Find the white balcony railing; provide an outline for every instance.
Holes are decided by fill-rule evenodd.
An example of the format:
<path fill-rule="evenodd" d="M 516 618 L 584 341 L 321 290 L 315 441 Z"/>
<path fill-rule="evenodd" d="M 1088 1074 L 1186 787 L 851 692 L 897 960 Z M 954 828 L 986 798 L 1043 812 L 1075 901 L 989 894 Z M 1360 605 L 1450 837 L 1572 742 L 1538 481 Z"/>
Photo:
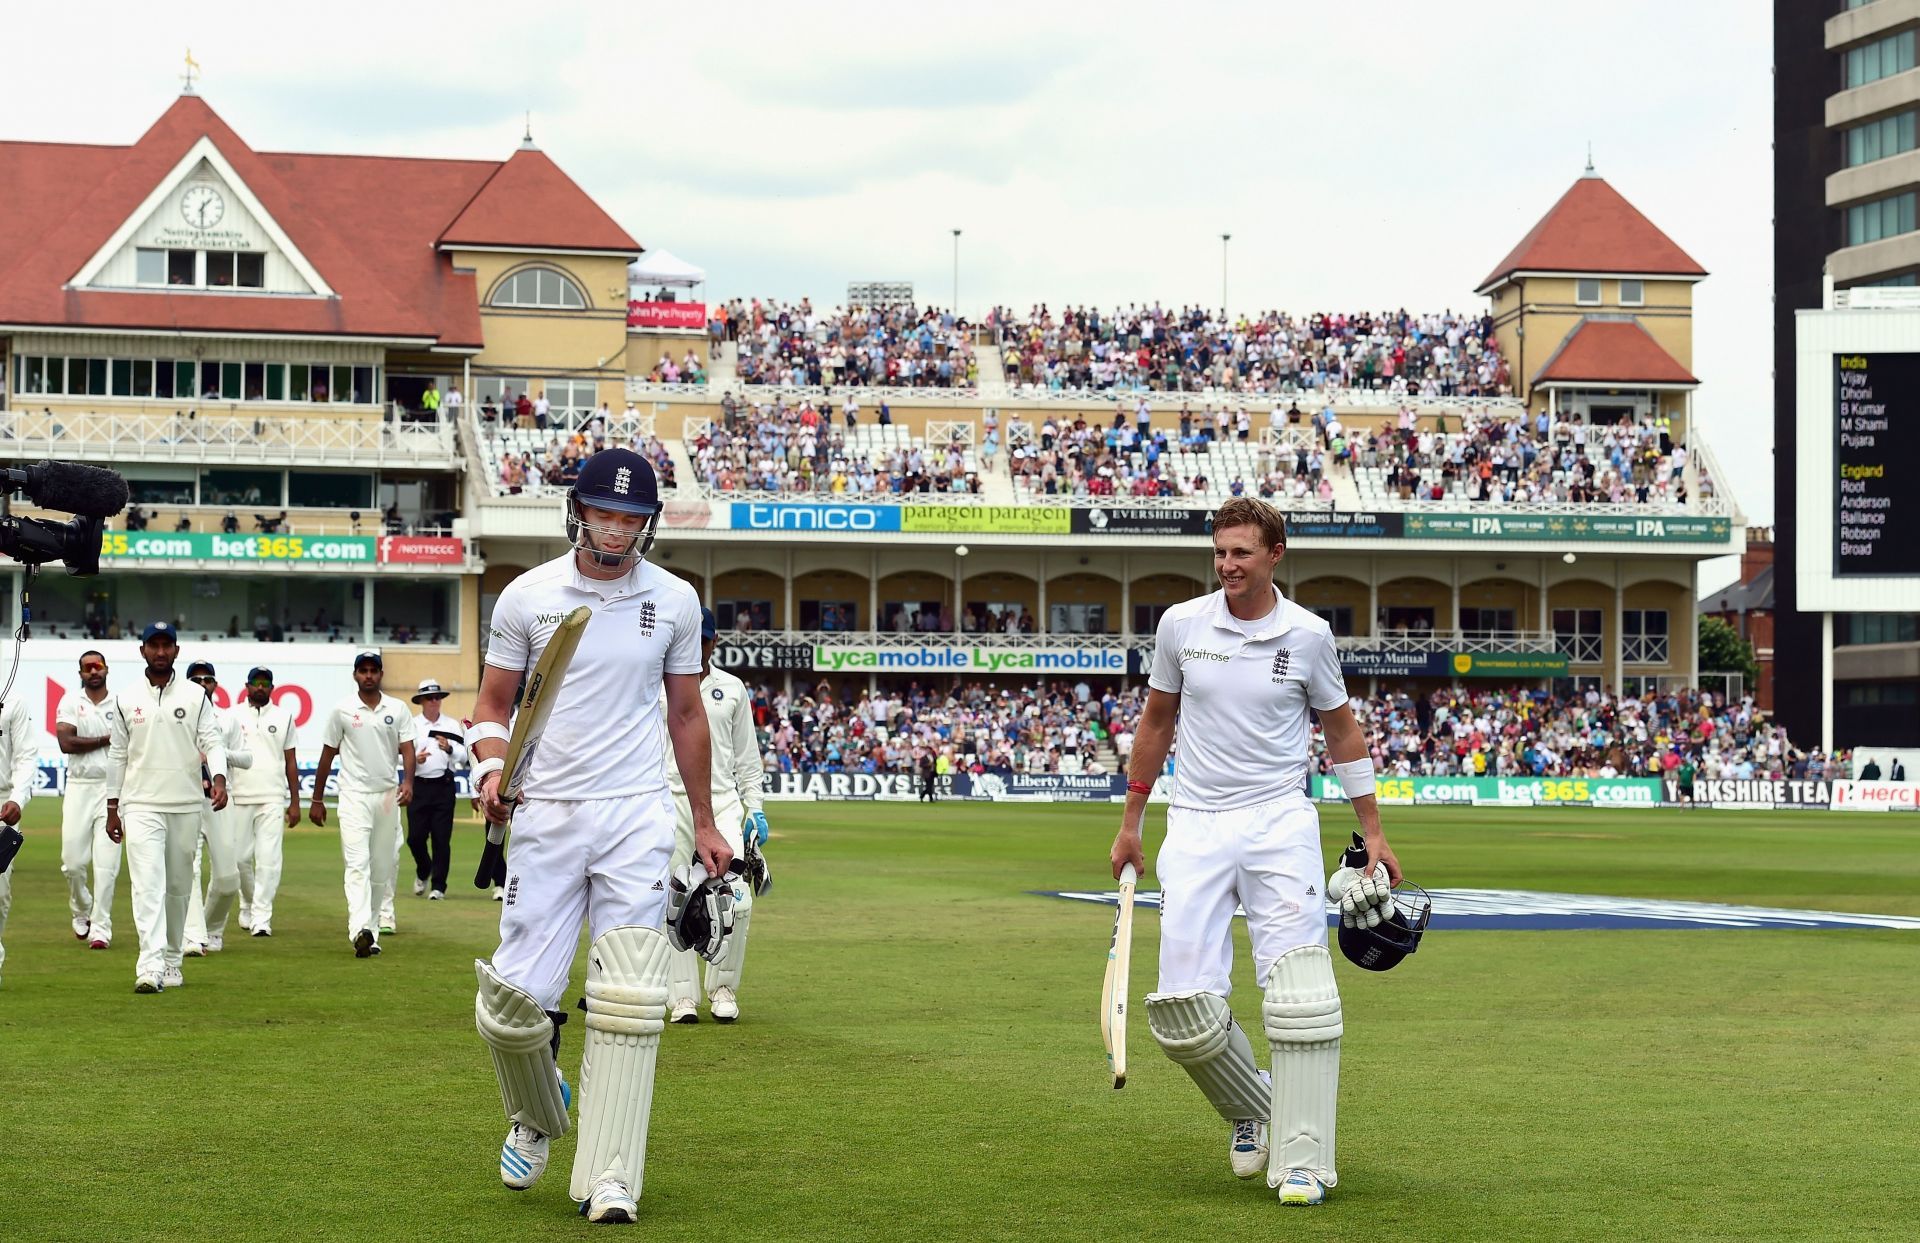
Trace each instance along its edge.
<path fill-rule="evenodd" d="M 1006 634 L 996 631 L 840 631 L 796 630 L 788 631 L 722 632 L 722 642 L 803 646 L 856 646 L 902 651 L 928 645 L 977 644 L 1005 649 L 1072 648 L 1090 650 L 1114 650 L 1150 640 L 1150 636 L 1127 633 L 1092 634 L 1072 632 L 1053 632 Z M 1563 650 L 1561 638 L 1547 631 L 1506 631 L 1458 630 L 1411 632 L 1384 631 L 1374 636 L 1341 636 L 1334 641 L 1340 650 L 1407 652 L 1439 649 L 1472 652 L 1550 652 Z"/>
<path fill-rule="evenodd" d="M 282 413 L 115 413 L 0 410 L 0 450 L 10 456 L 113 461 L 176 461 L 195 464 L 311 462 L 329 464 L 410 465 L 451 469 L 457 460 L 457 446 L 451 422 L 394 422 L 372 417 L 336 417 Z"/>
<path fill-rule="evenodd" d="M 1406 404 L 1424 413 L 1472 410 L 1524 410 L 1524 403 L 1511 396 L 1396 396 L 1387 389 L 1293 389 L 1270 392 L 1211 389 L 1171 392 L 1128 389 L 1051 389 L 1036 385 L 987 381 L 971 387 L 833 386 L 798 386 L 737 383 L 726 386 L 671 384 L 629 378 L 626 389 L 629 400 L 717 402 L 725 391 L 751 402 L 838 403 L 851 394 L 868 410 L 880 402 L 938 404 L 975 401 L 1016 405 L 1123 405 L 1134 409 L 1142 399 L 1154 410 L 1205 409 L 1211 406 L 1266 408 L 1276 401 L 1302 403 L 1302 410 L 1331 402 L 1337 409 L 1396 411 Z"/>

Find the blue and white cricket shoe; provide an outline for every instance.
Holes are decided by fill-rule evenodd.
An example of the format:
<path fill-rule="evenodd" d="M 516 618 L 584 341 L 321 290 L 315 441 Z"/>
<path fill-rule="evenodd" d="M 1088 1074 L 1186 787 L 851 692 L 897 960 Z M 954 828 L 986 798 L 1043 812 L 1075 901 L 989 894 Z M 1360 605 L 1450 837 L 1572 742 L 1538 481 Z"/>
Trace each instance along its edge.
<path fill-rule="evenodd" d="M 542 1176 L 548 1163 L 550 1137 L 522 1123 L 514 1122 L 500 1150 L 500 1172 L 503 1184 L 509 1189 L 519 1191 L 531 1188 Z M 564 1103 L 570 1107 L 571 1097 L 569 1085 L 562 1078 L 561 1089 Z"/>
<path fill-rule="evenodd" d="M 1278 1187 L 1279 1202 L 1286 1206 L 1311 1206 L 1321 1204 L 1325 1198 L 1325 1187 L 1315 1174 L 1305 1170 L 1295 1169 L 1288 1171 Z"/>

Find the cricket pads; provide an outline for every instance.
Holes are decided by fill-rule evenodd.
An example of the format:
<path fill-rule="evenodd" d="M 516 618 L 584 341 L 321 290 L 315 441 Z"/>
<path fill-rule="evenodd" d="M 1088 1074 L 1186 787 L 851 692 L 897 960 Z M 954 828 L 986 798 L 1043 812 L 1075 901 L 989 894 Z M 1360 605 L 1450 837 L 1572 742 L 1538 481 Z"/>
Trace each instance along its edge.
<path fill-rule="evenodd" d="M 1292 1168 L 1311 1171 L 1328 1187 L 1335 1185 L 1335 1135 L 1342 1014 L 1330 953 L 1325 945 L 1308 945 L 1283 954 L 1271 970 L 1263 1004 L 1264 1027 L 1272 1048 L 1272 1091 L 1268 1184 L 1276 1188 Z"/>
<path fill-rule="evenodd" d="M 555 1023 L 531 995 L 503 981 L 485 961 L 475 961 L 479 989 L 476 1000 L 476 1026 L 491 1052 L 507 1117 L 554 1138 L 568 1130 L 568 1117 L 554 1055 Z"/>
<path fill-rule="evenodd" d="M 604 1177 L 617 1177 L 637 1200 L 641 1196 L 647 1133 L 658 1047 L 667 1012 L 670 947 L 665 936 L 655 929 L 624 925 L 605 932 L 591 946 L 586 984 L 586 1033 L 580 1080 L 579 1138 L 571 1176 L 572 1199 L 586 1202 L 596 1181 Z"/>
<path fill-rule="evenodd" d="M 1168 1057 L 1183 1066 L 1208 1100 L 1225 1120 L 1267 1119 L 1270 1092 L 1258 1073 L 1249 1039 L 1233 1017 L 1227 999 L 1211 992 L 1149 995 L 1146 1000 L 1149 1028 Z"/>

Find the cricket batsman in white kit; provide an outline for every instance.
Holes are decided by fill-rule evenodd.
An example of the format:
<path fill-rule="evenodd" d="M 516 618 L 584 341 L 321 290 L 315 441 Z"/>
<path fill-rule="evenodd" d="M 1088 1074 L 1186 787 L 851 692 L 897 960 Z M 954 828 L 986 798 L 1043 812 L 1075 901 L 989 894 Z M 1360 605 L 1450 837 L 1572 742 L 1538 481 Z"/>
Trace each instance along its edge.
<path fill-rule="evenodd" d="M 1131 754 L 1127 804 L 1109 859 L 1116 878 L 1128 862 L 1145 874 L 1141 827 L 1148 796 L 1178 732 L 1179 747 L 1164 841 L 1156 862 L 1162 893 L 1158 987 L 1145 1001 L 1151 1031 L 1169 1057 L 1183 1067 L 1231 1128 L 1232 1173 L 1244 1180 L 1264 1171 L 1283 1205 L 1317 1205 L 1336 1182 L 1335 1125 L 1342 1015 L 1328 943 L 1318 813 L 1307 795 L 1312 712 L 1318 712 L 1332 763 L 1359 820 L 1368 860 L 1365 871 L 1345 866 L 1326 882 L 1328 895 L 1365 920 L 1383 918 L 1402 875 L 1380 826 L 1366 741 L 1350 706 L 1328 622 L 1282 596 L 1272 581 L 1287 541 L 1280 511 L 1255 498 L 1235 498 L 1220 508 L 1213 520 L 1214 566 L 1222 590 L 1168 609 L 1157 629 L 1149 695 Z M 1250 1042 L 1230 1011 L 1235 908 L 1245 910 L 1272 1057 L 1271 1077 L 1258 1070 Z"/>
<path fill-rule="evenodd" d="M 23 696 L 0 705 L 0 774 L 5 778 L 4 802 L 0 802 L 0 822 L 10 834 L 15 832 L 26 805 L 31 799 L 38 772 L 37 746 L 31 717 Z M 11 848 L 0 843 L 0 885 L 0 938 L 4 935 L 11 899 L 12 858 L 4 853 Z M 5 953 L 4 944 L 0 942 L 0 965 L 4 965 Z M 17 836 L 11 846 L 20 845 Z"/>
<path fill-rule="evenodd" d="M 711 665 L 718 630 L 715 617 L 704 607 L 701 611 L 701 700 L 706 712 L 710 739 L 711 799 L 715 825 L 739 826 L 755 847 L 764 845 L 769 831 L 762 804 L 763 767 L 747 687 L 737 676 Z M 707 965 L 705 981 L 710 1013 L 717 1022 L 730 1023 L 739 1018 L 738 993 L 743 973 L 754 886 L 748 877 L 733 879 L 732 929 L 719 959 Z M 697 953 L 691 948 L 673 952 L 670 1021 L 677 1023 L 697 1022 L 700 987 L 697 975 Z M 675 798 L 676 838 L 672 865 L 676 874 L 693 860 L 695 841 L 693 816 L 677 764 L 667 764 L 667 780 Z"/>
<path fill-rule="evenodd" d="M 316 826 L 326 825 L 324 796 L 335 755 L 342 759 L 338 803 L 348 915 L 348 937 L 358 958 L 381 954 L 377 922 L 384 908 L 390 907 L 397 873 L 400 809 L 410 804 L 415 764 L 413 716 L 404 703 L 382 692 L 383 661 L 378 652 L 366 651 L 355 656 L 352 674 L 359 689 L 328 712 L 322 727 L 322 748 L 309 815 Z"/>
<path fill-rule="evenodd" d="M 56 714 L 56 735 L 60 750 L 67 756 L 67 781 L 62 803 L 61 867 L 68 884 L 72 931 L 94 949 L 108 949 L 112 935 L 111 913 L 122 848 L 108 839 L 105 830 L 105 783 L 110 732 L 111 696 L 106 686 L 108 666 L 103 653 L 88 649 L 78 659 L 79 691 L 63 697 Z M 92 865 L 93 888 L 88 887 L 88 864 Z"/>
<path fill-rule="evenodd" d="M 611 448 L 589 458 L 567 498 L 568 554 L 520 575 L 496 602 L 469 744 L 484 812 L 496 824 L 512 820 L 500 944 L 490 962 L 477 962 L 476 1026 L 490 1048 L 510 1129 L 499 1155 L 502 1181 L 515 1191 L 532 1187 L 547 1167 L 550 1140 L 568 1129 L 567 1095 L 557 1064 L 562 999 L 583 920 L 590 926 L 578 1139 L 569 1192 L 592 1222 L 623 1223 L 636 1220 L 658 1046 L 667 1013 L 670 943 L 663 933 L 675 815 L 665 775 L 669 741 L 692 806 L 696 855 L 711 877 L 724 874 L 734 853 L 714 825 L 710 802 L 707 717 L 700 700 L 700 607 L 691 586 L 646 561 L 661 510 L 653 469 L 641 455 Z M 517 687 L 569 613 L 583 605 L 592 613 L 558 689 L 536 751 L 526 759 L 518 809 L 502 803 L 500 781 Z"/>

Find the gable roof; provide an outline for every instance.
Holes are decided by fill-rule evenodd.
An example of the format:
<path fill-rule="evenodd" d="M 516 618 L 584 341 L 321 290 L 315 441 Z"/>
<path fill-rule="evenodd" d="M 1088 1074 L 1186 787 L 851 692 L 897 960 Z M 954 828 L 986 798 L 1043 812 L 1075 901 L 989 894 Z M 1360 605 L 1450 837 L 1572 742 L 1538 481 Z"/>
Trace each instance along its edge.
<path fill-rule="evenodd" d="M 316 335 L 427 342 L 443 348 L 478 349 L 484 345 L 474 278 L 434 248 L 439 237 L 471 207 L 508 162 L 255 152 L 199 96 L 183 95 L 130 147 L 0 141 L 0 324 L 217 333 Z M 211 144 L 336 294 L 332 297 L 101 290 L 68 287 L 79 271 L 204 137 Z M 606 238 L 601 209 L 542 155 L 551 174 L 516 182 L 530 226 L 517 234 L 529 245 L 555 250 L 596 249 Z"/>
<path fill-rule="evenodd" d="M 1698 608 L 1704 613 L 1743 613 L 1775 610 L 1774 566 L 1770 564 L 1760 569 L 1750 581 L 1732 583 L 1718 591 L 1708 593 L 1699 599 Z"/>
<path fill-rule="evenodd" d="M 1602 382 L 1610 384 L 1645 384 L 1696 385 L 1699 381 L 1661 346 L 1637 320 L 1585 317 L 1571 330 L 1533 379 L 1535 385 L 1545 382 Z"/>
<path fill-rule="evenodd" d="M 1589 173 L 1573 184 L 1475 290 L 1482 294 L 1517 272 L 1617 273 L 1702 278 L 1708 273 L 1601 177 Z"/>
<path fill-rule="evenodd" d="M 530 146 L 522 146 L 491 176 L 439 238 L 440 246 L 497 246 L 521 248 L 553 248 L 557 237 L 567 237 L 566 249 L 611 251 L 637 257 L 643 248 L 542 152 Z"/>

